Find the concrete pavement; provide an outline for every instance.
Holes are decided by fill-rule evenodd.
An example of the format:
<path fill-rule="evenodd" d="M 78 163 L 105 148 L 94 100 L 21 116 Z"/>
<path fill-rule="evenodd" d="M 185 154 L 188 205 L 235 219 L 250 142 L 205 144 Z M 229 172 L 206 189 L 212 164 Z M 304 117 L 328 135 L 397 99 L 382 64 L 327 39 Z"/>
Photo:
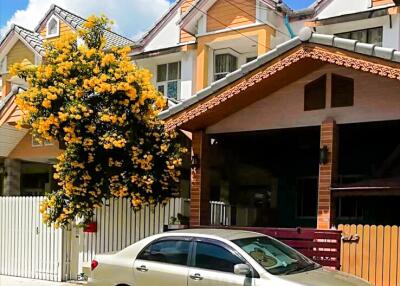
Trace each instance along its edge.
<path fill-rule="evenodd" d="M 13 277 L 9 276 L 1 276 L 0 274 L 0 286 L 52 286 L 81 286 L 86 284 L 71 283 L 67 283 L 55 282 L 39 280 L 30 279 Z"/>

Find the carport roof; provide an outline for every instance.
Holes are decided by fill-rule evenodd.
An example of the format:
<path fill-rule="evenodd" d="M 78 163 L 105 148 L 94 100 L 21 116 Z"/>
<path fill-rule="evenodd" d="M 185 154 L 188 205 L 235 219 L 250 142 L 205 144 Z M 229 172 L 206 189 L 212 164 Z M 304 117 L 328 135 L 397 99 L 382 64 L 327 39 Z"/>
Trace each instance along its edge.
<path fill-rule="evenodd" d="M 313 33 L 309 27 L 305 27 L 300 31 L 299 36 L 292 39 L 278 46 L 274 49 L 260 56 L 256 59 L 243 65 L 237 70 L 229 74 L 224 78 L 214 82 L 209 86 L 198 92 L 193 96 L 166 110 L 160 113 L 160 118 L 166 121 L 167 128 L 171 129 L 179 127 L 212 109 L 223 102 L 227 101 L 237 94 L 263 80 L 286 68 L 299 60 L 307 58 L 324 62 L 338 65 L 395 79 L 400 80 L 400 51 L 389 48 L 380 47 L 372 44 L 362 43 L 355 40 L 340 38 L 336 36 Z"/>

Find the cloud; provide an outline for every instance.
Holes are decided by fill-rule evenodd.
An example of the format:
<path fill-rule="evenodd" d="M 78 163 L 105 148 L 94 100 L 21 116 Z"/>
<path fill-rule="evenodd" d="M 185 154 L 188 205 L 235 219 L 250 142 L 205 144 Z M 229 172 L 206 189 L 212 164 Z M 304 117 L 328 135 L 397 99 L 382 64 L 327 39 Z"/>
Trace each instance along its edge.
<path fill-rule="evenodd" d="M 115 21 L 114 31 L 130 38 L 135 39 L 145 31 L 150 28 L 155 21 L 167 10 L 170 4 L 167 0 L 77 0 L 30 0 L 25 10 L 17 10 L 12 17 L 7 21 L 6 25 L 0 28 L 0 38 L 4 35 L 12 24 L 17 24 L 29 29 L 34 29 L 39 22 L 53 3 L 82 17 L 86 17 L 92 14 L 105 14 L 111 19 Z"/>

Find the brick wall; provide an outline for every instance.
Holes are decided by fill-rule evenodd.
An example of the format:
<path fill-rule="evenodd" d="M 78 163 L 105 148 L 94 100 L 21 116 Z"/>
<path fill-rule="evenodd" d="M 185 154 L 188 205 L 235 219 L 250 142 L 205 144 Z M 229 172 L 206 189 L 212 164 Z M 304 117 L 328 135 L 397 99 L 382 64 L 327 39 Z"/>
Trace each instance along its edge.
<path fill-rule="evenodd" d="M 321 124 L 321 131 L 320 148 L 324 146 L 328 147 L 328 162 L 325 164 L 320 164 L 319 171 L 319 179 L 318 202 L 318 210 L 317 225 L 318 229 L 329 229 L 331 226 L 334 213 L 332 206 L 333 205 L 330 188 L 337 176 L 337 166 L 338 144 L 338 134 L 336 122 L 332 119 L 328 118 Z"/>
<path fill-rule="evenodd" d="M 206 135 L 204 131 L 197 131 L 193 132 L 192 139 L 192 156 L 197 156 L 200 162 L 200 166 L 196 168 L 192 168 L 191 173 L 191 191 L 190 214 L 190 226 L 208 225 L 210 213 L 209 208 L 209 190 L 207 187 L 206 164 L 207 146 L 207 140 Z"/>

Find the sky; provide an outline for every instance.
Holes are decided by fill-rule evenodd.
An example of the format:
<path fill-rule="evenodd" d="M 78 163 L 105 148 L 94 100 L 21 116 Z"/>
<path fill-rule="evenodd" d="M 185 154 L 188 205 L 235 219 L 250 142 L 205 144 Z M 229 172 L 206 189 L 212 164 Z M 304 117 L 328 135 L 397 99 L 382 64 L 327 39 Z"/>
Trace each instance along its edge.
<path fill-rule="evenodd" d="M 33 30 L 49 8 L 52 3 L 56 4 L 72 12 L 81 16 L 86 17 L 92 14 L 99 14 L 103 13 L 115 21 L 114 30 L 119 33 L 132 39 L 138 38 L 155 23 L 155 21 L 165 13 L 173 0 L 0 0 L 0 38 L 5 34 L 10 26 L 14 23 Z M 315 0 L 284 0 L 288 5 L 294 9 L 300 9 L 308 6 Z"/>

